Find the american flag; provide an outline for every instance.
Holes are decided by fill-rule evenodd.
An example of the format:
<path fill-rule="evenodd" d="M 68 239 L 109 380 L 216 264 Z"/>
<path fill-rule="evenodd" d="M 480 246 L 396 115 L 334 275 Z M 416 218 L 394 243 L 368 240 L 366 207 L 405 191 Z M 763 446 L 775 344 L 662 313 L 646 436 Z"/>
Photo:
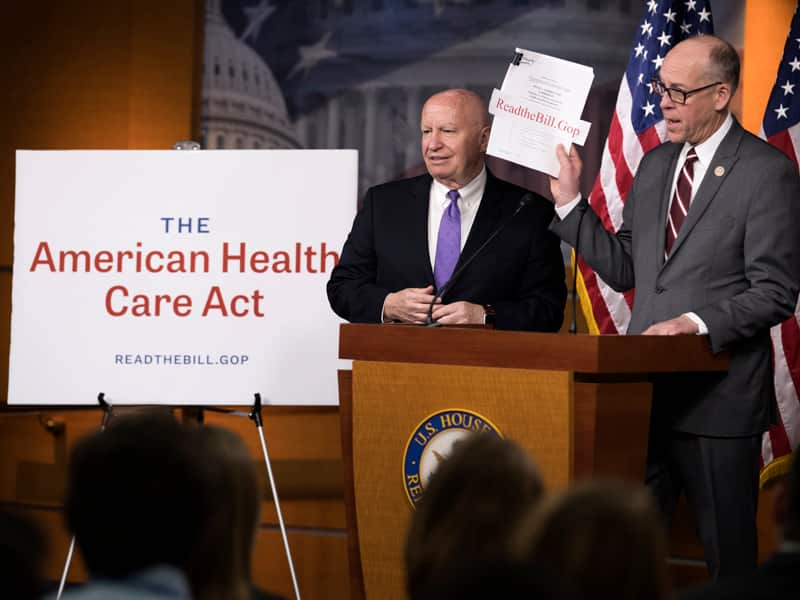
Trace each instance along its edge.
<path fill-rule="evenodd" d="M 666 53 L 677 43 L 690 36 L 714 33 L 709 1 L 704 0 L 648 0 L 644 12 L 624 76 L 620 85 L 616 106 L 602 158 L 600 171 L 590 195 L 590 203 L 608 231 L 616 232 L 621 226 L 624 203 L 643 155 L 666 140 L 666 128 L 660 108 L 660 98 L 649 85 L 651 78 L 658 73 Z M 581 279 L 579 292 L 590 332 L 606 334 L 624 333 L 627 329 L 633 303 L 633 290 L 622 294 L 616 292 L 600 279 L 582 259 L 577 258 Z"/>
<path fill-rule="evenodd" d="M 771 335 L 774 354 L 774 381 L 780 421 L 763 435 L 761 484 L 772 478 L 788 472 L 791 453 L 800 441 L 800 401 L 797 396 L 800 385 L 800 328 L 797 307 L 794 315 L 781 324 L 772 328 Z M 785 153 L 797 164 L 800 145 L 800 16 L 796 8 L 777 73 L 776 80 L 769 99 L 762 124 L 761 136 Z"/>

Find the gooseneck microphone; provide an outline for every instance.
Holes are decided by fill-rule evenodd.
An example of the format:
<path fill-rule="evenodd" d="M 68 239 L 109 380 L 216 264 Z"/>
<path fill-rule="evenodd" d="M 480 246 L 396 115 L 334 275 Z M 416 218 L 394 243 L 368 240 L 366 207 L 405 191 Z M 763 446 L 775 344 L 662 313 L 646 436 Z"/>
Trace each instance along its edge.
<path fill-rule="evenodd" d="M 568 333 L 573 334 L 577 334 L 577 298 L 578 294 L 577 287 L 577 280 L 580 238 L 582 222 L 588 206 L 588 202 L 584 202 L 582 198 L 576 207 L 580 214 L 577 229 L 576 242 L 574 248 L 575 257 L 573 269 L 572 288 L 572 311 Z"/>
<path fill-rule="evenodd" d="M 443 298 L 460 276 L 471 263 L 489 244 L 516 216 L 519 212 L 533 201 L 533 194 L 528 191 L 520 200 L 518 205 L 512 214 L 499 225 L 476 251 L 456 270 L 442 287 L 435 295 L 428 308 L 426 326 L 431 327 L 437 327 L 441 325 L 437 322 L 432 319 L 432 312 L 437 298 Z"/>

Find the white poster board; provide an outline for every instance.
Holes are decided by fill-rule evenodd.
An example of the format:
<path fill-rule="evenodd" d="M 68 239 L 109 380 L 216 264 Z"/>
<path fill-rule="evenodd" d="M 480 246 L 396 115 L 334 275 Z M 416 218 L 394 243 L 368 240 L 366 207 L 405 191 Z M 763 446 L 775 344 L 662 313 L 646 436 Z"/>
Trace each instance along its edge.
<path fill-rule="evenodd" d="M 112 404 L 247 405 L 259 391 L 265 404 L 333 404 L 337 403 L 338 319 L 328 305 L 325 287 L 354 216 L 357 191 L 357 151 L 326 151 L 17 151 L 17 165 L 9 389 L 9 404 L 58 405 L 93 404 L 101 391 Z"/>

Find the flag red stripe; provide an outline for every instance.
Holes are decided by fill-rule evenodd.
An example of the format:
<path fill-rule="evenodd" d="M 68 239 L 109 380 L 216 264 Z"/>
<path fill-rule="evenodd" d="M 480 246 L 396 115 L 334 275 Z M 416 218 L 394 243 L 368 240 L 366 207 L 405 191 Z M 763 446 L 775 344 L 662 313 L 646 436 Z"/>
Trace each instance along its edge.
<path fill-rule="evenodd" d="M 633 178 L 625 158 L 623 151 L 623 139 L 624 135 L 616 111 L 612 117 L 608 138 L 608 145 L 613 162 L 615 166 L 615 177 L 616 185 L 623 203 L 632 184 Z"/>
<path fill-rule="evenodd" d="M 798 161 L 794 149 L 790 134 L 788 130 L 783 130 L 766 139 L 769 143 L 782 151 L 798 166 Z"/>
<path fill-rule="evenodd" d="M 784 354 L 789 371 L 795 390 L 800 389 L 800 327 L 795 317 L 792 316 L 781 324 L 781 338 Z"/>
<path fill-rule="evenodd" d="M 603 190 L 600 177 L 598 176 L 593 187 L 590 197 L 590 204 L 601 221 L 607 230 L 612 232 L 615 231 L 611 222 L 607 207 L 607 203 L 604 188 Z"/>
<path fill-rule="evenodd" d="M 630 309 L 632 310 L 634 302 L 635 290 L 636 289 L 631 289 L 624 292 L 623 296 Z"/>
<path fill-rule="evenodd" d="M 660 145 L 662 142 L 655 127 L 650 127 L 641 133 L 638 138 L 645 153 Z"/>
<path fill-rule="evenodd" d="M 600 333 L 605 334 L 610 333 L 614 334 L 618 333 L 602 294 L 599 289 L 594 271 L 579 256 L 578 261 L 579 268 L 591 303 L 594 316 Z"/>
<path fill-rule="evenodd" d="M 772 456 L 771 462 L 778 458 L 792 451 L 783 422 L 782 415 L 778 412 L 777 419 L 777 423 L 771 424 L 765 435 L 769 437 L 769 443 Z M 775 339 L 773 336 L 770 342 L 773 348 L 772 365 L 773 374 L 775 372 L 776 364 Z M 760 470 L 769 464 L 764 460 L 763 447 L 762 446 L 762 454 L 760 462 Z M 780 346 L 783 351 L 784 344 L 783 337 L 781 332 Z M 787 362 L 787 366 L 791 371 L 791 367 L 788 363 L 788 356 L 784 354 L 784 358 Z"/>
<path fill-rule="evenodd" d="M 781 423 L 779 418 L 779 422 L 770 426 L 769 435 L 773 453 L 773 460 L 782 456 L 790 454 L 792 451 L 790 443 L 782 422 Z"/>

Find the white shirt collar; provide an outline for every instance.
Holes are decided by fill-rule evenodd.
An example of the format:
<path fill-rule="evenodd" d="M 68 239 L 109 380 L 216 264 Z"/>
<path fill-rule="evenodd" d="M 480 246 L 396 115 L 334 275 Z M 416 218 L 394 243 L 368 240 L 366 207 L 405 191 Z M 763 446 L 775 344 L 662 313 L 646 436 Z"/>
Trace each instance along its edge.
<path fill-rule="evenodd" d="M 708 166 L 712 160 L 719 146 L 731 128 L 733 123 L 733 118 L 729 112 L 726 118 L 721 126 L 707 139 L 694 147 L 699 160 L 704 166 Z M 682 150 L 682 157 L 686 156 L 692 145 L 686 142 Z"/>
<path fill-rule="evenodd" d="M 486 169 L 484 164 L 479 174 L 464 186 L 458 189 L 462 205 L 470 209 L 481 200 L 485 186 L 487 175 Z M 444 208 L 450 201 L 447 194 L 451 189 L 433 178 L 433 199 Z"/>

